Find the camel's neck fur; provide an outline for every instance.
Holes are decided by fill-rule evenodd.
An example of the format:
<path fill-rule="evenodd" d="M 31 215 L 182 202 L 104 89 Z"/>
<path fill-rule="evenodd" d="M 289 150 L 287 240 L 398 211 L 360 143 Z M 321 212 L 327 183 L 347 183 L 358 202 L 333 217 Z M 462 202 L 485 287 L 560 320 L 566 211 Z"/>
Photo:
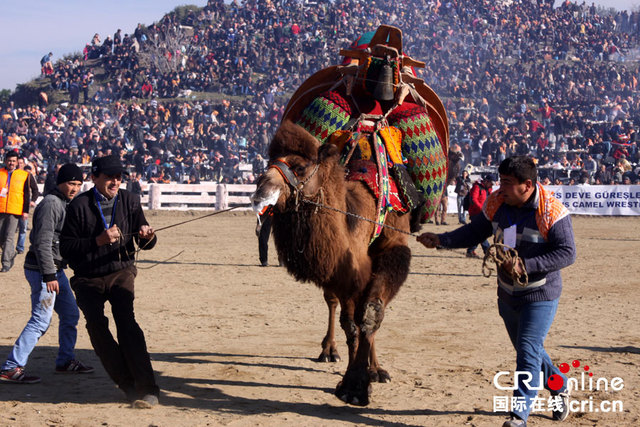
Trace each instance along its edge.
<path fill-rule="evenodd" d="M 340 271 L 350 265 L 355 266 L 367 249 L 367 234 L 371 228 L 344 214 L 300 202 L 297 213 L 293 207 L 294 197 L 289 197 L 285 211 L 274 214 L 273 230 L 275 243 L 281 258 L 288 270 L 297 280 L 312 282 L 322 287 L 327 283 L 333 280 Z M 347 183 L 344 179 L 344 170 L 337 162 L 337 156 L 326 160 L 319 168 L 318 177 L 322 183 L 323 199 L 313 199 L 331 207 L 360 214 L 367 204 L 358 202 L 359 194 L 352 192 L 355 183 Z"/>

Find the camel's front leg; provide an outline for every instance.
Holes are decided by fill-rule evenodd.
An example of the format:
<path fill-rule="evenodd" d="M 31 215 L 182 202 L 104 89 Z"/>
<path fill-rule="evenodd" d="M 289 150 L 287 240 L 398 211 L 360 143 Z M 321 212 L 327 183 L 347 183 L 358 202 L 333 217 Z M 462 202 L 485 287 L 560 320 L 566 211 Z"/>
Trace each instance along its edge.
<path fill-rule="evenodd" d="M 362 375 L 362 365 L 359 369 L 354 367 L 357 365 L 356 356 L 358 352 L 360 331 L 354 318 L 355 310 L 355 299 L 349 299 L 341 303 L 341 313 L 340 317 L 341 325 L 347 338 L 347 342 L 349 353 L 349 361 L 346 372 L 342 380 L 338 384 L 336 388 L 335 395 L 343 401 L 349 403 L 356 405 L 364 405 L 368 404 L 368 390 L 369 384 L 365 366 L 363 371 L 365 375 Z M 366 397 L 362 397 L 362 388 Z"/>
<path fill-rule="evenodd" d="M 355 315 L 359 322 L 359 332 L 357 352 L 346 373 L 336 393 L 344 402 L 364 406 L 368 404 L 371 391 L 371 380 L 386 382 L 391 381 L 388 373 L 380 367 L 375 354 L 374 335 L 381 325 L 387 303 L 393 298 L 408 275 L 411 254 L 409 248 L 405 246 L 396 246 L 387 249 L 377 257 L 374 263 L 374 274 L 366 296 L 357 308 Z"/>
<path fill-rule="evenodd" d="M 391 382 L 391 378 L 389 374 L 386 370 L 382 369 L 378 361 L 375 349 L 375 333 L 371 340 L 369 371 L 370 381 L 375 382 L 386 383 Z"/>
<path fill-rule="evenodd" d="M 336 311 L 339 301 L 335 293 L 324 290 L 324 298 L 327 304 L 329 311 L 329 316 L 327 333 L 322 341 L 322 351 L 318 359 L 319 362 L 339 362 L 341 359 L 338 353 L 335 338 L 335 317 Z"/>

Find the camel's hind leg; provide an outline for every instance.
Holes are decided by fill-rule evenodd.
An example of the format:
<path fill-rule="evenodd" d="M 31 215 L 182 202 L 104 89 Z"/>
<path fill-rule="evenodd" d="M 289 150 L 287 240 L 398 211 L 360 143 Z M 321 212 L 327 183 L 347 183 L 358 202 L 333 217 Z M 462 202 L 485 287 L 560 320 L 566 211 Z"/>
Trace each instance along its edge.
<path fill-rule="evenodd" d="M 337 297 L 334 293 L 324 290 L 324 298 L 327 304 L 329 311 L 328 327 L 327 332 L 322 342 L 322 352 L 318 358 L 318 362 L 339 362 L 341 359 L 338 353 L 335 338 L 335 324 L 336 326 L 335 315 L 339 301 Z"/>
<path fill-rule="evenodd" d="M 386 248 L 374 261 L 374 270 L 373 279 L 368 287 L 367 294 L 362 303 L 358 305 L 355 315 L 359 322 L 359 330 L 358 343 L 355 358 L 348 368 L 342 381 L 339 385 L 336 394 L 340 399 L 348 403 L 365 406 L 369 403 L 369 397 L 371 390 L 371 379 L 387 383 L 390 379 L 389 374 L 379 366 L 375 352 L 374 335 L 381 325 L 386 306 L 396 294 L 408 275 L 411 255 L 410 249 L 403 245 Z"/>

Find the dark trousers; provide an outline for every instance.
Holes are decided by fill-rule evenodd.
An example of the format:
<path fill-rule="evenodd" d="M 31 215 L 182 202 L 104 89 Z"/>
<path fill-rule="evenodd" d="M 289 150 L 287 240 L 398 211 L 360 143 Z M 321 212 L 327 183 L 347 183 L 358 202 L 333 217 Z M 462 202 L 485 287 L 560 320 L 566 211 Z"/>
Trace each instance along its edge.
<path fill-rule="evenodd" d="M 262 264 L 266 264 L 268 260 L 268 245 L 269 237 L 271 233 L 272 220 L 272 216 L 268 215 L 261 216 L 262 224 L 258 238 L 259 240 L 259 259 Z"/>
<path fill-rule="evenodd" d="M 16 254 L 15 247 L 15 238 L 18 227 L 19 220 L 22 216 L 13 215 L 4 213 L 0 213 L 0 246 L 2 250 L 2 258 L 1 256 L 2 267 L 8 271 L 12 268 Z"/>
<path fill-rule="evenodd" d="M 156 383 L 143 332 L 135 320 L 134 311 L 134 279 L 138 270 L 132 266 L 122 270 L 102 277 L 92 278 L 74 276 L 71 280 L 71 285 L 75 293 L 78 306 L 84 314 L 90 339 L 93 347 L 110 377 L 130 398 L 137 398 L 147 394 L 159 395 L 159 389 Z M 108 319 L 104 314 L 105 301 L 109 301 L 116 326 L 118 342 L 113 338 L 108 326 Z"/>

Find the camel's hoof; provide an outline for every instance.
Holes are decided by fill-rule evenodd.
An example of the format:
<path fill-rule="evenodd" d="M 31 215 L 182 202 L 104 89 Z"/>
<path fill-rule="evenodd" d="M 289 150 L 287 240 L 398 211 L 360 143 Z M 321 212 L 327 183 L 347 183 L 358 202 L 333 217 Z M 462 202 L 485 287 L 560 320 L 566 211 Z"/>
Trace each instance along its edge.
<path fill-rule="evenodd" d="M 371 382 L 387 383 L 391 382 L 391 378 L 389 374 L 386 370 L 382 369 L 378 369 L 378 370 L 373 369 L 369 371 L 369 374 Z"/>
<path fill-rule="evenodd" d="M 341 359 L 337 351 L 333 351 L 328 354 L 324 351 L 323 351 L 318 358 L 317 361 L 321 363 L 335 362 L 339 362 L 342 360 Z"/>
<path fill-rule="evenodd" d="M 342 381 L 338 385 L 336 389 L 335 394 L 339 399 L 346 403 L 358 406 L 365 406 L 369 404 L 369 397 L 371 393 L 371 385 L 369 381 L 369 375 L 366 371 L 366 369 L 352 369 L 346 373 Z"/>

